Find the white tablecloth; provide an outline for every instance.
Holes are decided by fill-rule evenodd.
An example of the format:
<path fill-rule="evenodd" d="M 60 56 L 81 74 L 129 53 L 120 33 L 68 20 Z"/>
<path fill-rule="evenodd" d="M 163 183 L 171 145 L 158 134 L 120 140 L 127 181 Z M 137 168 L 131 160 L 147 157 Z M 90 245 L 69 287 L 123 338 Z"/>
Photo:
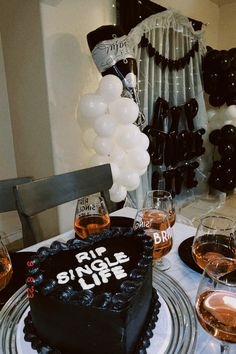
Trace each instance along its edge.
<path fill-rule="evenodd" d="M 173 247 L 170 253 L 166 256 L 171 263 L 171 268 L 164 272 L 170 276 L 182 287 L 189 297 L 193 305 L 194 305 L 195 298 L 198 286 L 201 276 L 200 274 L 187 267 L 181 260 L 178 254 L 178 248 L 182 241 L 194 235 L 196 230 L 194 227 L 176 222 L 173 228 L 174 239 L 173 242 Z M 196 348 L 194 354 L 207 354 L 220 353 L 219 343 L 210 336 L 198 325 L 198 332 L 197 343 Z M 74 236 L 74 232 L 73 230 L 41 242 L 37 244 L 24 249 L 21 251 L 36 251 L 39 247 L 44 246 L 50 246 L 53 240 L 65 241 Z M 118 216 L 129 217 L 134 218 L 136 214 L 136 209 L 126 207 L 112 213 L 111 216 Z M 236 353 L 236 344 L 235 349 L 230 353 Z"/>

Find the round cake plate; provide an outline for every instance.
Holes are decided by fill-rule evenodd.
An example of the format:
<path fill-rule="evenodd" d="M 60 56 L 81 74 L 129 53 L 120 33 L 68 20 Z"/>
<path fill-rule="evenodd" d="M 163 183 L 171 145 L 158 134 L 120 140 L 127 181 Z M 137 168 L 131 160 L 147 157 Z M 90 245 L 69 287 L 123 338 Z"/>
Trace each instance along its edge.
<path fill-rule="evenodd" d="M 170 314 L 167 306 L 164 300 L 159 296 L 159 300 L 161 304 L 161 309 L 158 317 L 158 321 L 153 334 L 155 339 L 155 340 L 151 342 L 158 343 L 158 353 L 165 353 L 167 348 L 169 344 L 169 340 L 172 332 L 172 323 Z M 16 334 L 16 340 L 17 354 L 36 354 L 36 351 L 31 348 L 31 343 L 25 341 L 23 336 L 24 320 L 31 308 L 27 307 L 20 319 L 17 329 Z M 147 354 L 156 354 L 155 345 L 151 345 L 147 350 Z"/>
<path fill-rule="evenodd" d="M 163 354 L 192 353 L 195 349 L 197 328 L 196 320 L 193 308 L 189 299 L 180 286 L 171 278 L 164 273 L 159 271 L 153 267 L 153 286 L 157 291 L 161 305 L 160 312 L 158 316 L 158 321 L 154 331 L 150 346 L 147 350 L 147 354 Z M 36 354 L 37 352 L 31 348 L 31 344 L 24 341 L 23 326 L 24 328 L 24 319 L 29 310 L 29 304 L 26 292 L 26 288 L 24 285 L 12 296 L 2 309 L 0 313 L 0 353 L 9 354 Z"/>

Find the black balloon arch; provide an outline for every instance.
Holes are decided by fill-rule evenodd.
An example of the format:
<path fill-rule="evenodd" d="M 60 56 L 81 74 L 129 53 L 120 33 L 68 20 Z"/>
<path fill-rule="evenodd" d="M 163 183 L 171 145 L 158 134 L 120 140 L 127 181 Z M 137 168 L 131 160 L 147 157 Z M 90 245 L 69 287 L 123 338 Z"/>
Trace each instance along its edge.
<path fill-rule="evenodd" d="M 209 102 L 211 106 L 218 107 L 223 106 L 226 102 L 227 106 L 236 104 L 236 47 L 229 50 L 218 50 L 208 47 L 208 51 L 204 58 L 202 63 L 203 75 L 204 89 L 207 94 L 209 94 Z"/>
<path fill-rule="evenodd" d="M 214 129 L 209 135 L 209 139 L 210 143 L 216 147 L 218 151 L 219 158 L 213 162 L 213 164 L 210 175 L 209 180 L 210 186 L 216 189 L 227 193 L 233 190 L 236 186 L 236 164 L 235 166 L 236 158 L 236 127 L 231 124 L 226 124 L 220 129 Z"/>

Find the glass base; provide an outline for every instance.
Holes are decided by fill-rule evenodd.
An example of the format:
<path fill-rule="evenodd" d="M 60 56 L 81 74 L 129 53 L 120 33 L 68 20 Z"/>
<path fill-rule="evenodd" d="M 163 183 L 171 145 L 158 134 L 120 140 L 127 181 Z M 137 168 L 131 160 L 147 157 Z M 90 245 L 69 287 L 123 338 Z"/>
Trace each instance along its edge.
<path fill-rule="evenodd" d="M 168 270 L 171 266 L 171 264 L 169 260 L 165 258 L 162 258 L 158 260 L 153 260 L 153 267 L 154 267 L 159 270 L 162 271 Z"/>
<path fill-rule="evenodd" d="M 225 343 L 226 345 L 224 348 L 224 343 L 212 336 L 203 329 L 199 323 L 198 324 L 198 335 L 196 349 L 196 353 L 203 354 L 209 354 L 207 353 L 214 354 L 236 354 L 236 343 Z"/>

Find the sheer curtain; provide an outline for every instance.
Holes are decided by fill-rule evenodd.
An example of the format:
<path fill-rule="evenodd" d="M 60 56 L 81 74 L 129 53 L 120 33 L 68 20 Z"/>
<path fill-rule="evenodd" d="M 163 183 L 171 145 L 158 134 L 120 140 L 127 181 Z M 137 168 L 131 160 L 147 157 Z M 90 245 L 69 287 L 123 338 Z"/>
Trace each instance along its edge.
<path fill-rule="evenodd" d="M 150 16 L 141 22 L 130 31 L 127 36 L 129 45 L 133 51 L 138 67 L 138 87 L 139 97 L 146 120 L 143 127 L 152 124 L 154 104 L 158 97 L 168 101 L 169 107 L 178 106 L 184 106 L 190 99 L 195 98 L 198 104 L 198 111 L 197 115 L 194 119 L 194 130 L 202 128 L 207 128 L 207 119 L 201 73 L 201 65 L 202 57 L 206 51 L 203 30 L 195 31 L 189 19 L 174 10 L 170 9 Z M 151 177 L 154 170 L 157 169 L 162 177 L 166 166 L 153 166 L 151 163 L 147 172 L 142 178 L 141 184 L 135 193 L 131 193 L 131 197 L 134 201 L 137 207 L 141 206 L 146 191 L 151 188 Z M 182 67 L 177 69 L 168 65 L 165 67 L 160 63 L 156 63 L 155 56 L 148 55 L 148 47 L 142 47 L 140 43 L 143 36 L 145 36 L 145 41 L 157 52 L 164 58 L 168 59 L 177 60 L 182 59 Z M 203 156 L 196 158 L 200 165 L 196 171 L 196 175 L 198 180 L 198 187 L 192 190 L 184 189 L 178 199 L 183 200 L 197 192 L 205 178 L 206 169 Z M 186 118 L 183 110 L 180 118 L 178 130 L 188 129 Z M 169 118 L 164 121 L 163 131 L 168 132 L 170 127 L 170 122 Z M 159 188 L 164 188 L 164 181 L 163 177 L 159 184 Z"/>

